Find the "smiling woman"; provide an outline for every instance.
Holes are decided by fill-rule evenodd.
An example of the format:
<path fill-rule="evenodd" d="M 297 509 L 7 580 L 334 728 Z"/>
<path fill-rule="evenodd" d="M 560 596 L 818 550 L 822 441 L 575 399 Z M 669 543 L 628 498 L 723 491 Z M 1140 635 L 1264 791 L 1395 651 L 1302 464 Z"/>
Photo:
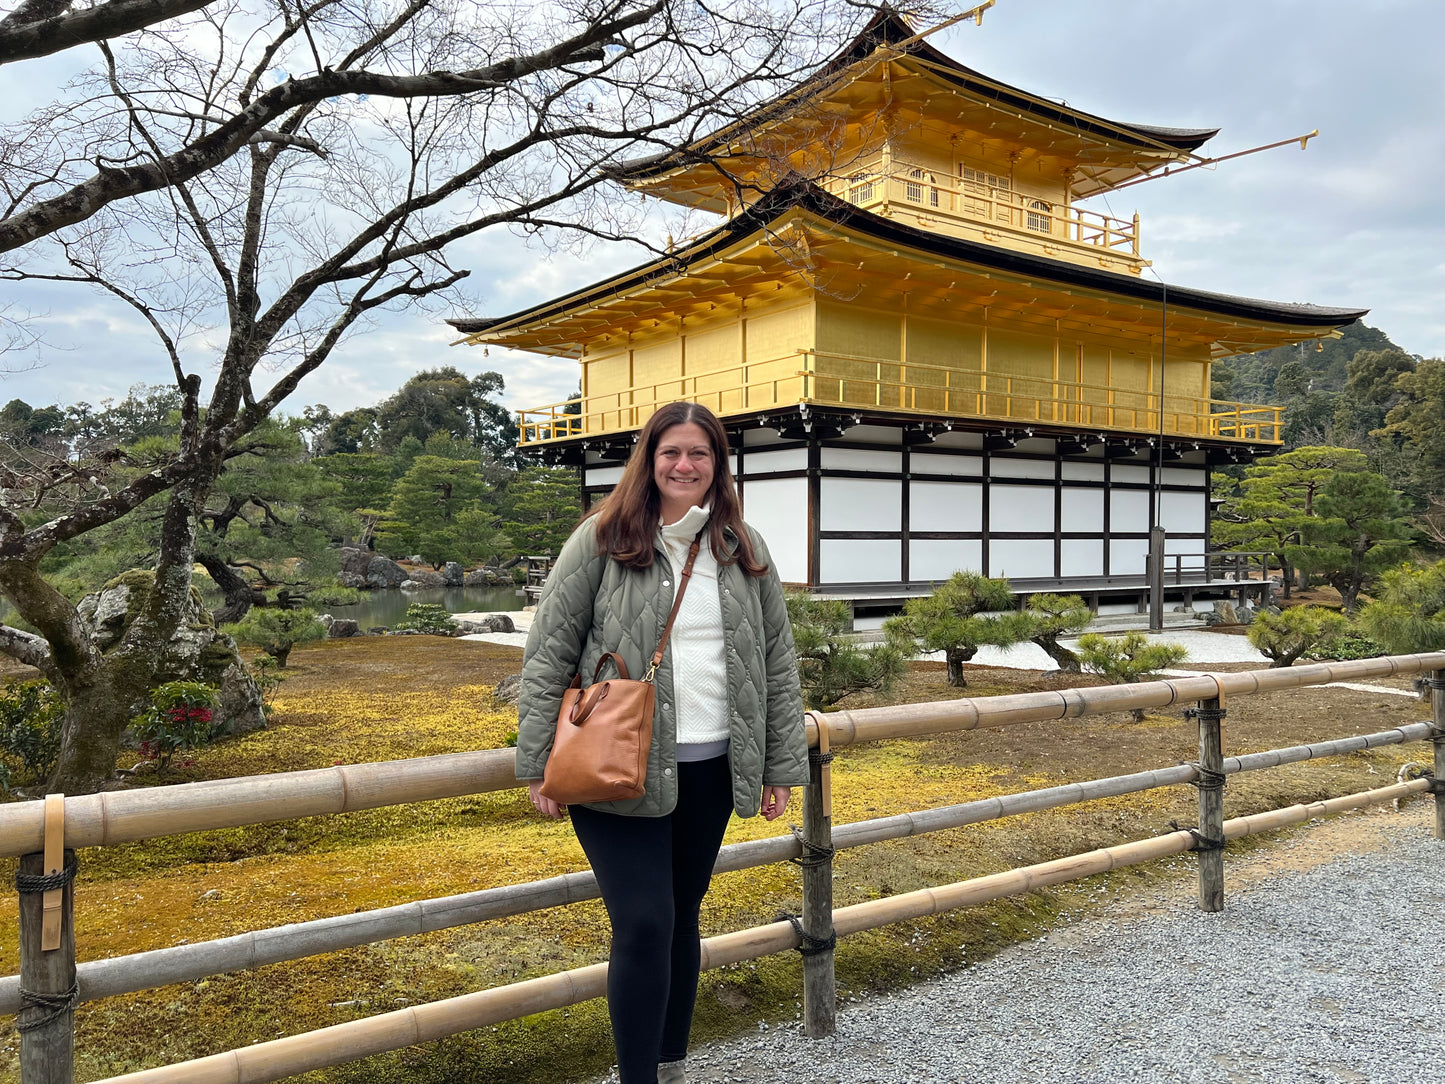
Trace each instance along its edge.
<path fill-rule="evenodd" d="M 554 819 L 567 812 L 596 875 L 613 929 L 607 996 L 622 1084 L 684 1081 L 683 1069 L 699 974 L 699 912 L 730 814 L 774 820 L 787 808 L 791 786 L 807 783 L 808 771 L 796 658 L 782 589 L 761 538 L 743 523 L 728 461 L 726 435 L 716 414 L 696 403 L 676 402 L 661 407 L 645 424 L 617 487 L 567 541 L 547 582 L 527 641 L 519 713 L 516 778 L 528 781 L 534 807 Z M 643 795 L 626 800 L 561 806 L 542 790 L 556 730 L 573 722 L 558 720 L 559 698 L 573 674 L 596 676 L 607 659 L 622 673 L 655 674 L 656 701 Z"/>

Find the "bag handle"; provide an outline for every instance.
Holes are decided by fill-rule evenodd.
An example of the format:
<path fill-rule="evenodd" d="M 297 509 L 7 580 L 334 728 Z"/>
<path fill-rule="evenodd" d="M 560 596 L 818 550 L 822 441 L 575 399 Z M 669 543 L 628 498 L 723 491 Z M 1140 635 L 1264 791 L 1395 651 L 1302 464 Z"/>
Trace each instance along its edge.
<path fill-rule="evenodd" d="M 693 538 L 675 595 L 675 599 L 658 645 L 652 656 L 648 669 L 642 680 L 648 682 L 652 682 L 665 650 L 673 625 L 678 614 L 693 571 L 694 564 L 700 548 L 700 544 L 706 525 Z"/>

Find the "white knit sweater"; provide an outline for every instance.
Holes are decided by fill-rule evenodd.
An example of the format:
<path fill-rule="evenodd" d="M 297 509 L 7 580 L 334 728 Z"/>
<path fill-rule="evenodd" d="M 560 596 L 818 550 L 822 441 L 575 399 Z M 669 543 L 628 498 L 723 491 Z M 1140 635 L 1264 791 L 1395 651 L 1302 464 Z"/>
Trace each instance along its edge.
<path fill-rule="evenodd" d="M 704 533 L 688 587 L 667 647 L 672 662 L 678 744 L 700 744 L 725 740 L 729 735 L 725 651 L 718 579 L 718 565 Z M 694 505 L 679 521 L 659 528 L 673 571 L 672 583 L 675 593 L 692 539 L 707 522 L 711 510 Z"/>

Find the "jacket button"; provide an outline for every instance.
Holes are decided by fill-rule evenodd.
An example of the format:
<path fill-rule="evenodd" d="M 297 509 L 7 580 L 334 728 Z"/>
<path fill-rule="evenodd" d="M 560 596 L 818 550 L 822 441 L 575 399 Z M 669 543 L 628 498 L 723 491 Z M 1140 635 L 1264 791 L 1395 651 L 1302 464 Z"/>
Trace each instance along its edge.
<path fill-rule="evenodd" d="M 666 777 L 671 777 L 673 774 L 673 768 L 664 768 L 662 774 Z"/>
<path fill-rule="evenodd" d="M 667 580 L 663 580 L 661 585 L 664 587 L 669 587 L 671 582 Z"/>

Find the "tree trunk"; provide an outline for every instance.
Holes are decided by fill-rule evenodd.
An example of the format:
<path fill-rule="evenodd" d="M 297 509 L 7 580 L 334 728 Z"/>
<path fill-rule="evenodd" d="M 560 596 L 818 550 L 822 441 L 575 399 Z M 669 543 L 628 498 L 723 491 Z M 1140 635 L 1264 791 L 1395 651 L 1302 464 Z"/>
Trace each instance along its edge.
<path fill-rule="evenodd" d="M 47 785 L 50 791 L 71 794 L 94 793 L 115 771 L 122 733 L 142 705 L 148 690 L 151 667 L 136 664 L 129 659 L 110 656 L 99 672 L 92 675 L 67 675 L 66 688 L 67 703 L 59 756 Z"/>
<path fill-rule="evenodd" d="M 1042 648 L 1059 667 L 1061 671 L 1071 673 L 1081 673 L 1081 662 L 1079 658 L 1074 652 L 1060 644 L 1056 636 L 1049 635 L 1041 635 L 1033 638 L 1032 642 Z"/>
<path fill-rule="evenodd" d="M 287 660 L 294 644 L 287 644 L 283 646 L 270 646 L 266 648 L 266 653 L 276 659 L 278 668 L 286 668 L 287 664 Z"/>
<path fill-rule="evenodd" d="M 1280 558 L 1282 589 L 1282 599 L 1289 600 L 1292 596 L 1292 583 L 1295 572 L 1290 563 L 1281 556 Z"/>
<path fill-rule="evenodd" d="M 963 688 L 967 686 L 962 666 L 976 655 L 978 648 L 974 647 L 960 649 L 950 649 L 946 651 L 947 681 L 951 687 Z"/>
<path fill-rule="evenodd" d="M 233 569 L 221 558 L 213 554 L 197 554 L 196 561 L 204 567 L 212 580 L 223 593 L 225 603 L 211 614 L 218 625 L 241 621 L 258 601 L 257 594 L 244 577 Z"/>

